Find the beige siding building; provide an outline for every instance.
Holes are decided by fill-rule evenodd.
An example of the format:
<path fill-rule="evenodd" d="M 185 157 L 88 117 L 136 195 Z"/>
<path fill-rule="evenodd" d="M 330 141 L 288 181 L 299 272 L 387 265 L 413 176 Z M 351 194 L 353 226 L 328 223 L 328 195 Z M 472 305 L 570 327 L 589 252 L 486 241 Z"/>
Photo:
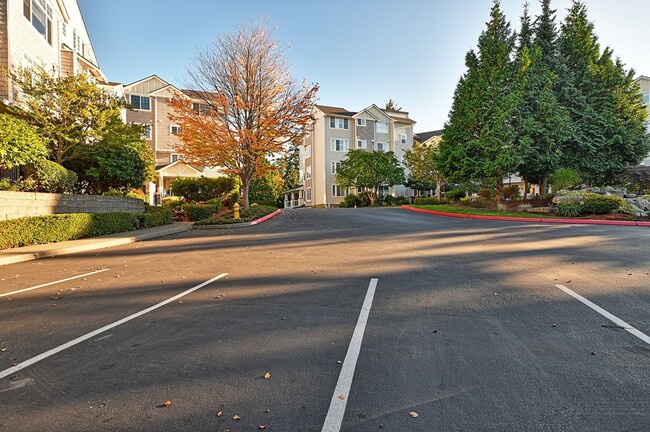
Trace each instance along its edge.
<path fill-rule="evenodd" d="M 84 71 L 90 74 L 101 84 L 107 84 L 107 80 L 100 69 L 80 10 L 76 0 L 0 0 L 0 69 L 12 71 L 21 68 L 31 68 L 39 66 L 60 74 L 74 74 Z M 3 73 L 0 77 L 0 100 L 6 104 L 18 103 L 20 95 L 19 90 Z"/>
<path fill-rule="evenodd" d="M 168 105 L 169 99 L 177 95 L 184 95 L 189 98 L 186 93 L 170 84 L 156 75 L 153 75 L 122 87 L 123 93 L 133 109 L 126 111 L 126 122 L 145 125 L 145 139 L 155 155 L 157 176 L 156 193 L 163 197 L 169 194 L 171 187 L 171 182 L 177 177 L 217 177 L 221 175 L 218 169 L 214 169 L 193 166 L 182 161 L 181 156 L 175 149 L 179 142 L 175 135 L 180 129 L 169 118 L 170 109 Z"/>
<path fill-rule="evenodd" d="M 635 80 L 639 85 L 643 100 L 646 106 L 647 118 L 646 126 L 646 130 L 650 133 L 650 77 L 645 76 L 641 76 Z M 643 160 L 641 164 L 643 165 L 650 166 L 650 153 L 648 157 Z"/>
<path fill-rule="evenodd" d="M 316 105 L 314 112 L 314 122 L 300 149 L 301 175 L 302 189 L 296 193 L 298 200 L 292 200 L 294 204 L 310 206 L 317 205 L 338 205 L 349 191 L 339 187 L 336 182 L 336 173 L 341 161 L 345 159 L 349 149 L 359 149 L 367 151 L 392 151 L 403 162 L 404 151 L 413 147 L 413 126 L 415 122 L 409 118 L 407 112 L 386 110 L 373 105 L 357 112 L 348 111 L 344 108 L 320 105 Z M 410 196 L 411 191 L 402 184 L 391 188 L 385 187 L 380 191 L 380 195 Z"/>

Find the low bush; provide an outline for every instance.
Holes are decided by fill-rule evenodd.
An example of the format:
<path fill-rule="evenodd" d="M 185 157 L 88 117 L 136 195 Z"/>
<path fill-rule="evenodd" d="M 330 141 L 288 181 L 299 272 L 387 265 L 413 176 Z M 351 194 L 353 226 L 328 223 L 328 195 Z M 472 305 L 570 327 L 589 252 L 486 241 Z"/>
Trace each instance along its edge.
<path fill-rule="evenodd" d="M 390 195 L 386 195 L 383 199 L 383 202 L 388 206 L 389 206 L 393 205 L 394 197 Z"/>
<path fill-rule="evenodd" d="M 509 199 L 515 199 L 519 197 L 519 187 L 516 185 L 512 185 L 508 186 L 504 186 L 503 192 L 504 198 Z"/>
<path fill-rule="evenodd" d="M 485 200 L 491 200 L 496 197 L 495 196 L 495 192 L 493 189 L 487 188 L 480 188 L 477 194 L 479 197 Z"/>
<path fill-rule="evenodd" d="M 506 212 L 508 209 L 506 205 L 501 203 L 498 203 L 497 206 L 497 211 L 500 212 Z"/>
<path fill-rule="evenodd" d="M 466 191 L 462 189 L 453 189 L 455 190 L 451 190 L 444 193 L 444 197 L 449 200 L 454 201 L 459 201 L 461 198 L 466 196 Z"/>
<path fill-rule="evenodd" d="M 361 192 L 357 195 L 358 201 L 358 206 L 362 207 L 366 207 L 370 206 L 370 198 L 367 192 Z"/>
<path fill-rule="evenodd" d="M 83 213 L 40 216 L 0 221 L 0 249 L 64 241 L 106 235 L 121 232 L 163 225 L 171 223 L 171 213 L 169 209 L 154 207 L 147 207 L 144 214 L 124 213 L 99 213 L 93 214 Z"/>
<path fill-rule="evenodd" d="M 250 205 L 255 204 L 262 206 L 275 207 L 277 208 L 277 201 L 273 200 L 256 200 L 251 203 L 252 204 Z"/>
<path fill-rule="evenodd" d="M 211 199 L 220 198 L 233 192 L 238 184 L 236 179 L 227 177 L 211 178 L 206 177 L 190 178 L 178 177 L 172 183 L 171 188 L 174 194 L 181 197 L 187 202 L 204 202 Z"/>
<path fill-rule="evenodd" d="M 605 214 L 612 213 L 619 209 L 622 204 L 618 197 L 612 196 L 605 196 L 594 194 L 590 194 L 585 196 L 584 200 L 581 206 L 582 213 L 587 214 Z"/>
<path fill-rule="evenodd" d="M 579 217 L 582 211 L 580 204 L 566 203 L 560 203 L 557 207 L 557 215 L 565 217 Z"/>
<path fill-rule="evenodd" d="M 409 205 L 410 203 L 410 199 L 406 197 L 402 196 L 400 196 L 394 199 L 394 205 L 400 205 L 398 206 L 405 205 Z"/>
<path fill-rule="evenodd" d="M 530 208 L 534 207 L 530 204 L 522 204 L 518 206 L 517 210 L 520 212 L 527 212 Z"/>
<path fill-rule="evenodd" d="M 443 198 L 439 200 L 437 197 L 419 197 L 414 199 L 414 204 L 417 205 L 430 205 L 447 204 L 451 201 L 449 199 Z"/>
<path fill-rule="evenodd" d="M 348 194 L 348 195 L 347 194 L 339 205 L 340 207 L 345 208 L 351 208 L 359 206 L 360 202 L 356 194 Z"/>
<path fill-rule="evenodd" d="M 217 210 L 216 205 L 202 204 L 183 204 L 181 208 L 188 220 L 193 222 L 198 221 L 209 218 L 213 216 Z"/>
<path fill-rule="evenodd" d="M 77 180 L 77 174 L 72 171 L 68 170 L 59 164 L 45 159 L 36 161 L 30 166 L 26 168 L 27 177 L 34 182 L 34 191 L 40 192 L 57 193 L 69 193 L 75 191 Z"/>
<path fill-rule="evenodd" d="M 251 209 L 240 211 L 240 219 L 234 219 L 233 212 L 228 212 L 227 214 L 214 217 L 196 222 L 195 225 L 209 225 L 230 224 L 250 222 L 258 219 L 279 210 L 275 207 L 258 205 L 256 206 L 251 206 Z"/>

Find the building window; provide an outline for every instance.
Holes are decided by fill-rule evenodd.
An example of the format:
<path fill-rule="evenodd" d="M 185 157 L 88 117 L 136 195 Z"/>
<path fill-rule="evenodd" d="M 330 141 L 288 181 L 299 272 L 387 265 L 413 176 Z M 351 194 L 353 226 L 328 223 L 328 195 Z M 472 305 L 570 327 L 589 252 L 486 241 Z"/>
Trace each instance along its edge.
<path fill-rule="evenodd" d="M 358 120 L 357 118 L 357 126 L 365 127 L 366 125 L 366 119 L 359 118 Z"/>
<path fill-rule="evenodd" d="M 32 25 L 43 37 L 51 46 L 52 42 L 52 11 L 50 6 L 43 0 L 23 0 L 23 6 L 24 16 L 30 21 Z"/>
<path fill-rule="evenodd" d="M 349 121 L 348 119 L 336 118 L 330 118 L 330 128 L 335 129 L 345 129 L 345 130 L 349 129 Z"/>
<path fill-rule="evenodd" d="M 151 111 L 150 99 L 148 96 L 130 95 L 130 103 L 133 109 L 141 110 L 146 111 Z"/>
<path fill-rule="evenodd" d="M 390 194 L 390 187 L 388 186 L 380 186 L 378 189 L 378 196 L 380 197 L 384 197 Z"/>
<path fill-rule="evenodd" d="M 176 125 L 171 125 L 170 127 L 170 131 L 172 135 L 177 135 L 180 133 L 181 129 L 181 127 Z"/>
<path fill-rule="evenodd" d="M 180 155 L 178 154 L 171 154 L 170 159 L 171 163 L 176 162 L 180 160 Z"/>
<path fill-rule="evenodd" d="M 209 113 L 212 107 L 208 104 L 197 103 L 193 103 L 192 106 L 194 111 L 200 116 L 205 115 Z"/>
<path fill-rule="evenodd" d="M 305 175 L 305 179 L 311 179 L 312 175 L 311 166 L 307 166 L 306 169 Z"/>
<path fill-rule="evenodd" d="M 379 133 L 389 133 L 388 123 L 384 122 L 377 122 L 376 125 L 376 132 Z"/>
<path fill-rule="evenodd" d="M 365 140 L 357 140 L 357 149 L 366 149 L 367 147 L 367 141 Z"/>
<path fill-rule="evenodd" d="M 65 38 L 67 35 L 67 26 L 65 22 L 62 22 L 62 34 Z"/>
<path fill-rule="evenodd" d="M 305 157 L 307 158 L 311 157 L 311 146 L 307 146 L 305 149 Z"/>
<path fill-rule="evenodd" d="M 642 96 L 644 104 L 648 105 L 649 103 L 650 105 L 650 93 L 646 92 L 647 93 L 643 93 Z"/>
<path fill-rule="evenodd" d="M 400 140 L 401 144 L 406 144 L 407 142 L 407 135 L 405 134 L 401 134 L 400 136 Z"/>
<path fill-rule="evenodd" d="M 340 152 L 344 152 L 348 150 L 348 140 L 340 139 L 332 139 L 331 146 L 332 151 Z"/>
<path fill-rule="evenodd" d="M 331 173 L 333 174 L 337 174 L 338 170 L 340 169 L 341 163 L 340 161 L 334 161 L 332 162 L 331 163 Z"/>
<path fill-rule="evenodd" d="M 348 189 L 341 188 L 339 185 L 335 184 L 333 185 L 332 186 L 332 196 L 335 197 L 345 197 L 348 193 Z"/>
<path fill-rule="evenodd" d="M 306 191 L 306 200 L 308 201 L 312 201 L 312 188 L 307 188 Z"/>
<path fill-rule="evenodd" d="M 145 124 L 144 127 L 144 136 L 146 140 L 151 140 L 152 138 L 152 134 L 151 125 L 149 124 Z"/>
<path fill-rule="evenodd" d="M 376 150 L 379 151 L 383 152 L 387 151 L 388 146 L 387 145 L 387 144 L 380 142 L 379 141 L 376 145 Z"/>

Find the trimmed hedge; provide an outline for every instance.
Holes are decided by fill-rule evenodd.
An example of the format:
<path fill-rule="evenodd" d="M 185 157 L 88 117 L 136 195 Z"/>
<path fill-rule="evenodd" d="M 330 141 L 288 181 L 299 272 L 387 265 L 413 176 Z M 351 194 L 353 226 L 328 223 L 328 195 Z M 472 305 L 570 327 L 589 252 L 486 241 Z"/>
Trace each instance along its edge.
<path fill-rule="evenodd" d="M 99 213 L 91 214 L 85 213 L 65 214 L 31 217 L 0 221 L 0 249 L 50 243 L 104 235 L 163 225 L 171 223 L 171 211 L 165 208 L 153 207 L 147 207 L 144 214 L 122 213 Z"/>
<path fill-rule="evenodd" d="M 437 197 L 419 197 L 414 199 L 414 205 L 430 205 L 447 204 L 449 203 L 449 199 L 442 198 L 439 201 Z"/>
<path fill-rule="evenodd" d="M 234 219 L 232 211 L 226 215 L 216 218 L 216 217 L 199 221 L 194 224 L 197 225 L 229 224 L 249 222 L 253 221 L 279 210 L 275 207 L 256 205 L 255 206 L 251 206 L 249 210 L 245 210 L 240 213 L 240 219 Z"/>
<path fill-rule="evenodd" d="M 193 222 L 202 220 L 207 219 L 213 216 L 218 209 L 216 205 L 200 204 L 183 204 L 181 207 L 188 220 Z"/>
<path fill-rule="evenodd" d="M 594 196 L 590 194 L 584 198 L 581 208 L 583 214 L 606 214 L 611 213 L 617 210 L 621 207 L 621 198 L 614 196 L 606 196 L 596 195 Z"/>
<path fill-rule="evenodd" d="M 189 178 L 178 177 L 172 183 L 171 188 L 174 194 L 181 197 L 187 202 L 204 202 L 213 199 L 221 199 L 223 196 L 231 193 L 238 188 L 238 179 L 226 177 L 212 178 L 205 177 Z"/>

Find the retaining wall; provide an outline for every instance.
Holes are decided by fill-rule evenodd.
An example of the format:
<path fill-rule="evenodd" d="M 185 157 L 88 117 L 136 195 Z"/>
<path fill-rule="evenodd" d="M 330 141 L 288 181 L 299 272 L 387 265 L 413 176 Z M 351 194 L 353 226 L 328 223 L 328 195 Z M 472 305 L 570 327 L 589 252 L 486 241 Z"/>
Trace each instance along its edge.
<path fill-rule="evenodd" d="M 59 194 L 24 192 L 12 192 L 0 191 L 0 220 L 13 219 L 30 216 L 36 216 L 67 213 L 92 213 L 115 212 L 144 213 L 144 204 L 142 200 L 131 198 L 107 196 Z"/>

